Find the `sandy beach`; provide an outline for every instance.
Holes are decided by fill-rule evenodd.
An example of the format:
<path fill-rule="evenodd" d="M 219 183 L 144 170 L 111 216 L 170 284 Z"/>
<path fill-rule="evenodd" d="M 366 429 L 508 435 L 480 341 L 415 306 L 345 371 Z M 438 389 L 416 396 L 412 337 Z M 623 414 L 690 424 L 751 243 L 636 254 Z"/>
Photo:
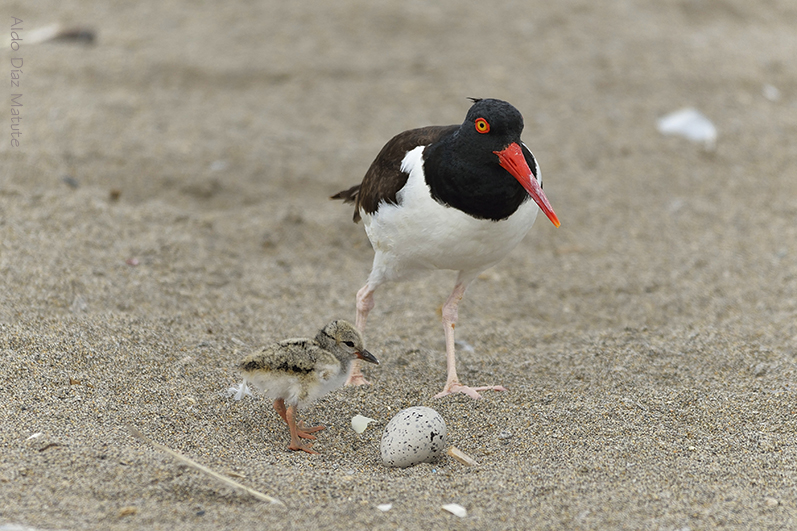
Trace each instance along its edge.
<path fill-rule="evenodd" d="M 476 2 L 246 2 L 44 2 L 5 2 L 0 37 L 7 81 L 0 166 L 0 530 L 435 529 L 797 529 L 797 230 L 797 6 L 787 1 Z M 439 311 L 455 282 L 449 271 L 379 289 L 366 332 L 367 347 L 383 363 L 364 368 L 372 386 L 336 390 L 301 413 L 308 423 L 323 423 L 313 455 L 287 451 L 288 430 L 262 395 L 235 402 L 226 390 L 241 379 L 235 365 L 254 348 L 280 339 L 313 335 L 330 319 L 354 319 L 354 295 L 367 278 L 373 255 L 362 225 L 352 223 L 353 209 L 328 197 L 359 182 L 377 152 L 392 135 L 412 127 L 462 122 L 473 96 L 507 99 L 525 115 L 524 142 L 535 152 L 545 178 L 545 191 L 563 225 L 556 229 L 544 216 L 508 258 L 479 277 L 459 307 L 459 375 L 467 384 L 502 384 L 509 390 L 474 401 L 461 394 L 433 400 L 445 381 L 445 351 Z M 480 463 L 470 468 L 448 457 L 406 469 L 385 469 L 378 454 L 382 429 L 400 409 L 419 405 L 435 408 L 447 422 L 449 442 Z M 656 131 L 657 119 L 688 106 L 702 112 L 718 130 L 714 148 Z M 127 426 L 227 477 L 285 503 L 271 505 L 212 480 L 128 432 Z M 93 31 L 95 40 L 33 42 L 30 34 L 53 23 Z M 356 413 L 377 419 L 360 435 L 349 424 Z M 465 518 L 441 509 L 452 502 L 467 509 Z"/>

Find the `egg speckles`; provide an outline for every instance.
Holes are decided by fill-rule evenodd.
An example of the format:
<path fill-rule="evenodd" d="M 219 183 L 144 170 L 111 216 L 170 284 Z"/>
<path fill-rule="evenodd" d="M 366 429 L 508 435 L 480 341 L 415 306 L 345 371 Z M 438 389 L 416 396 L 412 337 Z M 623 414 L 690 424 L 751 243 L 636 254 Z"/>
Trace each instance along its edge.
<path fill-rule="evenodd" d="M 382 460 L 385 466 L 402 468 L 433 460 L 443 453 L 446 443 L 446 425 L 441 415 L 429 407 L 416 406 L 402 410 L 392 418 L 385 428 L 382 437 L 380 446 Z"/>

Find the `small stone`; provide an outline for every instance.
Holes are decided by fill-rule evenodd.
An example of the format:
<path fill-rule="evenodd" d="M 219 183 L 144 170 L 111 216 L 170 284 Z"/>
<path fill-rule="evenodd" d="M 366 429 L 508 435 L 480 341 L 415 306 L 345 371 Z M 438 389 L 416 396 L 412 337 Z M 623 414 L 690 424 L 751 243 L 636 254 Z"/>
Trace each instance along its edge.
<path fill-rule="evenodd" d="M 765 497 L 765 504 L 769 507 L 774 507 L 779 505 L 779 500 L 775 498 L 771 497 L 767 497 L 766 499 Z"/>
<path fill-rule="evenodd" d="M 64 175 L 61 177 L 61 181 L 71 188 L 76 190 L 79 186 L 79 182 L 73 177 L 69 175 Z"/>
<path fill-rule="evenodd" d="M 213 162 L 212 162 L 210 166 L 210 170 L 214 172 L 222 171 L 228 168 L 229 165 L 227 161 L 223 160 L 217 160 Z"/>
<path fill-rule="evenodd" d="M 118 513 L 118 517 L 120 518 L 137 514 L 137 507 L 133 506 L 128 506 L 121 508 Z"/>
<path fill-rule="evenodd" d="M 765 84 L 762 89 L 762 93 L 765 98 L 770 101 L 775 102 L 781 99 L 781 93 L 778 88 L 770 84 Z"/>

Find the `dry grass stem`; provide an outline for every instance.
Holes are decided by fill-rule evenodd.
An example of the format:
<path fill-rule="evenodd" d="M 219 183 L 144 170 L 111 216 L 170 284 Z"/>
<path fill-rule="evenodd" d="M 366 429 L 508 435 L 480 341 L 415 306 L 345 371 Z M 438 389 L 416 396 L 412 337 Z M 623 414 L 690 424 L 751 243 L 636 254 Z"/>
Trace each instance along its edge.
<path fill-rule="evenodd" d="M 166 446 L 153 441 L 146 436 L 134 427 L 128 425 L 127 427 L 131 434 L 135 437 L 172 456 L 183 463 L 233 488 L 244 492 L 260 500 L 285 507 L 285 505 L 282 501 L 245 486 L 214 471 L 173 450 Z"/>

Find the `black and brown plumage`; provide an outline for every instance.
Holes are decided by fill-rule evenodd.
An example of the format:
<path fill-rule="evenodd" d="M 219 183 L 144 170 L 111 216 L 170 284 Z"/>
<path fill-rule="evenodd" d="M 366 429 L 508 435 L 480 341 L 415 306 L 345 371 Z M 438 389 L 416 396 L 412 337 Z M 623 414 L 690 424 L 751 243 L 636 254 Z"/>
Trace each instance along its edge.
<path fill-rule="evenodd" d="M 243 390 L 248 383 L 274 399 L 274 408 L 287 424 L 291 435 L 290 450 L 300 450 L 314 454 L 319 453 L 311 449 L 312 443 L 301 442 L 301 439 L 315 439 L 312 433 L 322 430 L 325 426 L 306 427 L 295 419 L 298 410 L 344 384 L 354 360 L 359 359 L 376 364 L 380 362 L 365 349 L 362 336 L 353 324 L 343 320 L 336 320 L 328 324 L 312 339 L 289 339 L 267 346 L 243 359 L 239 366 L 244 375 Z"/>

